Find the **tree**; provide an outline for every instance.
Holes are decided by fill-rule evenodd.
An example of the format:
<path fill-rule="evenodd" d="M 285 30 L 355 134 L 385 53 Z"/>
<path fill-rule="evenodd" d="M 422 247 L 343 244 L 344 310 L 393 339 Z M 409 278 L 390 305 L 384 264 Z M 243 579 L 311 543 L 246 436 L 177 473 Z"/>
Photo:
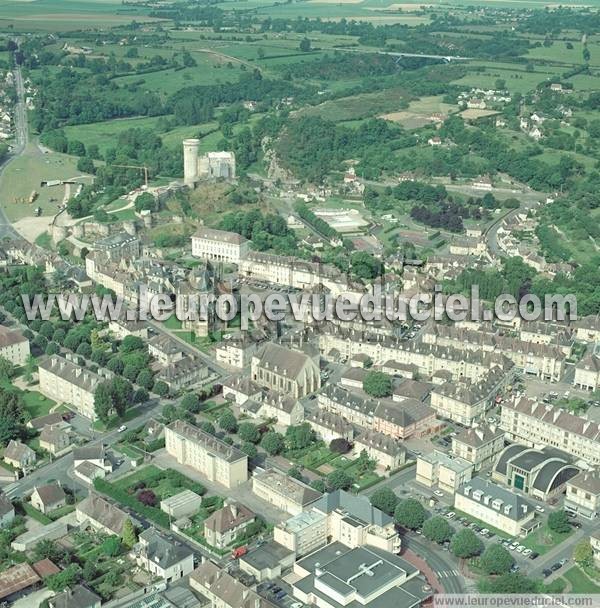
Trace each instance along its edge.
<path fill-rule="evenodd" d="M 399 502 L 394 512 L 394 518 L 397 524 L 409 529 L 414 530 L 421 528 L 428 514 L 426 510 L 418 500 L 412 498 L 408 498 Z"/>
<path fill-rule="evenodd" d="M 126 548 L 131 549 L 137 542 L 137 534 L 133 523 L 129 517 L 124 521 L 122 531 L 122 535 L 121 539 L 123 544 Z"/>
<path fill-rule="evenodd" d="M 166 383 L 166 382 L 160 380 L 156 382 L 155 381 L 153 388 L 153 392 L 154 392 L 158 395 L 163 397 L 167 395 L 169 391 L 169 387 Z"/>
<path fill-rule="evenodd" d="M 215 435 L 216 431 L 215 426 L 209 421 L 205 421 L 201 423 L 200 428 L 205 432 L 212 435 Z"/>
<path fill-rule="evenodd" d="M 145 346 L 144 341 L 140 337 L 132 335 L 127 335 L 123 340 L 120 347 L 120 351 L 124 354 L 133 352 L 137 350 L 142 350 Z"/>
<path fill-rule="evenodd" d="M 326 483 L 324 479 L 319 478 L 314 480 L 310 483 L 310 486 L 314 489 L 319 492 L 324 493 L 327 491 Z"/>
<path fill-rule="evenodd" d="M 0 444 L 6 445 L 10 439 L 13 439 L 18 436 L 25 420 L 24 414 L 25 410 L 24 402 L 21 394 L 9 389 L 0 386 Z"/>
<path fill-rule="evenodd" d="M 151 390 L 153 387 L 154 381 L 152 373 L 149 369 L 142 369 L 138 374 L 136 378 L 136 383 L 147 390 Z"/>
<path fill-rule="evenodd" d="M 254 443 L 250 442 L 244 442 L 241 447 L 241 451 L 244 453 L 251 459 L 255 458 L 258 454 L 258 451 Z"/>
<path fill-rule="evenodd" d="M 219 427 L 228 433 L 235 433 L 237 429 L 237 420 L 234 415 L 230 410 L 225 410 L 219 418 L 218 423 Z"/>
<path fill-rule="evenodd" d="M 270 455 L 276 455 L 282 452 L 285 446 L 285 442 L 282 435 L 274 431 L 271 431 L 264 434 L 261 440 L 260 446 Z"/>
<path fill-rule="evenodd" d="M 311 49 L 311 41 L 307 38 L 305 37 L 300 41 L 299 46 L 299 50 L 303 52 L 309 52 Z"/>
<path fill-rule="evenodd" d="M 37 362 L 34 356 L 29 354 L 26 359 L 24 367 L 24 374 L 25 380 L 29 383 L 31 383 L 33 379 L 33 374 L 37 367 Z"/>
<path fill-rule="evenodd" d="M 338 469 L 329 473 L 326 479 L 326 484 L 328 491 L 332 492 L 340 489 L 344 490 L 348 490 L 352 485 L 354 481 L 353 477 L 348 474 L 347 472 L 342 469 Z"/>
<path fill-rule="evenodd" d="M 478 580 L 478 588 L 481 593 L 512 594 L 529 594 L 539 592 L 539 586 L 537 581 L 530 579 L 519 573 L 508 573 L 495 577 L 483 577 Z"/>
<path fill-rule="evenodd" d="M 146 506 L 155 506 L 157 503 L 157 498 L 154 492 L 150 489 L 145 488 L 139 491 L 137 495 L 137 500 Z"/>
<path fill-rule="evenodd" d="M 564 510 L 559 510 L 551 513 L 548 518 L 548 528 L 552 531 L 558 533 L 568 533 L 572 527 L 567 515 Z"/>
<path fill-rule="evenodd" d="M 457 557 L 465 559 L 479 555 L 483 549 L 483 544 L 479 537 L 471 530 L 467 528 L 459 531 L 452 538 L 450 546 L 450 551 Z"/>
<path fill-rule="evenodd" d="M 370 371 L 365 376 L 363 382 L 363 390 L 370 395 L 377 398 L 387 397 L 392 394 L 392 382 L 390 376 L 382 372 Z"/>
<path fill-rule="evenodd" d="M 39 561 L 45 559 L 49 559 L 56 564 L 60 563 L 63 559 L 65 555 L 65 550 L 59 545 L 53 541 L 49 540 L 40 540 L 35 546 L 33 550 L 33 555 L 36 561 Z"/>
<path fill-rule="evenodd" d="M 4 357 L 0 357 L 0 379 L 6 380 L 10 380 L 14 376 L 15 368 L 14 364 L 10 361 Z"/>
<path fill-rule="evenodd" d="M 454 533 L 454 530 L 446 518 L 439 516 L 434 516 L 424 521 L 422 530 L 425 537 L 439 544 L 442 544 L 447 541 L 450 540 Z"/>
<path fill-rule="evenodd" d="M 200 399 L 196 393 L 186 393 L 182 399 L 180 404 L 182 408 L 193 413 L 197 413 L 200 409 Z"/>
<path fill-rule="evenodd" d="M 84 173 L 93 174 L 95 173 L 95 167 L 92 159 L 88 157 L 80 157 L 77 163 L 77 170 Z"/>
<path fill-rule="evenodd" d="M 371 505 L 391 516 L 394 512 L 399 500 L 396 494 L 388 487 L 382 487 L 375 491 L 370 498 Z"/>
<path fill-rule="evenodd" d="M 573 558 L 576 563 L 584 567 L 588 567 L 593 565 L 593 550 L 589 540 L 583 540 L 576 545 L 573 551 Z"/>
<path fill-rule="evenodd" d="M 332 452 L 340 454 L 345 454 L 349 452 L 351 448 L 351 444 L 343 437 L 339 437 L 334 439 L 330 442 L 329 448 Z"/>
<path fill-rule="evenodd" d="M 309 424 L 305 422 L 299 425 L 293 426 L 289 426 L 286 431 L 286 438 L 288 446 L 290 450 L 300 450 L 308 447 L 314 442 L 314 432 Z"/>
<path fill-rule="evenodd" d="M 77 564 L 70 564 L 69 566 L 60 572 L 49 576 L 44 579 L 45 586 L 52 591 L 59 592 L 64 591 L 65 589 L 74 585 L 79 581 L 81 574 L 81 567 Z"/>
<path fill-rule="evenodd" d="M 493 575 L 499 575 L 509 573 L 514 563 L 514 559 L 508 550 L 500 544 L 492 544 L 487 547 L 481 556 L 480 561 L 480 566 L 486 574 Z"/>
<path fill-rule="evenodd" d="M 60 352 L 60 348 L 59 344 L 53 341 L 50 341 L 46 347 L 45 352 L 46 356 L 51 356 L 59 353 Z"/>
<path fill-rule="evenodd" d="M 302 481 L 303 479 L 301 468 L 297 465 L 293 465 L 287 472 L 287 475 L 292 478 Z"/>
<path fill-rule="evenodd" d="M 244 422 L 239 425 L 238 430 L 238 434 L 241 440 L 245 442 L 249 442 L 255 444 L 259 442 L 261 437 L 260 432 L 257 426 L 249 422 Z"/>
<path fill-rule="evenodd" d="M 121 541 L 119 537 L 114 535 L 111 535 L 104 540 L 101 546 L 101 549 L 104 554 L 110 557 L 114 557 L 120 554 L 122 549 L 121 545 Z"/>

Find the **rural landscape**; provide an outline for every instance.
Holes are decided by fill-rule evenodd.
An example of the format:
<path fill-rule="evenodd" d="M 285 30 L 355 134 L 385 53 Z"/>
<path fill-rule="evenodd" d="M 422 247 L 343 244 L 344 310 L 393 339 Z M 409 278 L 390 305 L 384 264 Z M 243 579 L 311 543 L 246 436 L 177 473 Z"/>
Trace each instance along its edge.
<path fill-rule="evenodd" d="M 386 0 L 0 0 L 0 537 L 0 608 L 440 608 L 449 594 L 473 602 L 496 594 L 517 605 L 524 594 L 563 605 L 577 600 L 600 606 L 600 5 L 599 1 L 465 0 L 398 3 Z"/>

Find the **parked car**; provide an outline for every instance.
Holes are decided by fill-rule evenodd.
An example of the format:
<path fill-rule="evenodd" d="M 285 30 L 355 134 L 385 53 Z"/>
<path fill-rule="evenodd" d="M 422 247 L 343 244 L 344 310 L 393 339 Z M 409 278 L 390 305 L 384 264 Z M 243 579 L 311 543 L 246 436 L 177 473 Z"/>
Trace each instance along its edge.
<path fill-rule="evenodd" d="M 450 511 L 450 512 L 446 514 L 446 518 L 451 519 L 455 517 L 456 513 L 452 511 Z"/>
<path fill-rule="evenodd" d="M 533 552 L 527 557 L 531 560 L 535 560 L 538 556 L 539 558 L 539 553 L 537 552 Z"/>
<path fill-rule="evenodd" d="M 443 497 L 444 495 L 444 493 L 443 492 L 439 490 L 435 490 L 434 493 L 435 495 L 439 497 Z"/>
<path fill-rule="evenodd" d="M 490 531 L 486 528 L 484 528 L 480 530 L 479 533 L 483 536 L 488 535 L 486 534 Z"/>
<path fill-rule="evenodd" d="M 516 550 L 519 545 L 519 543 L 517 542 L 514 542 L 509 545 L 510 550 Z"/>
<path fill-rule="evenodd" d="M 548 569 L 544 569 L 542 572 L 542 573 L 544 577 L 545 578 L 549 577 L 552 573 L 552 570 Z"/>
<path fill-rule="evenodd" d="M 539 505 L 536 505 L 535 508 L 536 511 L 540 513 L 544 513 L 545 511 L 545 509 Z"/>
<path fill-rule="evenodd" d="M 118 428 L 118 432 L 121 433 L 127 430 L 127 426 L 123 424 Z"/>
<path fill-rule="evenodd" d="M 523 556 L 529 556 L 532 552 L 532 550 L 527 548 L 523 552 Z"/>
<path fill-rule="evenodd" d="M 562 566 L 562 564 L 558 563 L 554 563 L 550 568 L 550 570 L 554 572 L 555 571 L 559 570 Z"/>

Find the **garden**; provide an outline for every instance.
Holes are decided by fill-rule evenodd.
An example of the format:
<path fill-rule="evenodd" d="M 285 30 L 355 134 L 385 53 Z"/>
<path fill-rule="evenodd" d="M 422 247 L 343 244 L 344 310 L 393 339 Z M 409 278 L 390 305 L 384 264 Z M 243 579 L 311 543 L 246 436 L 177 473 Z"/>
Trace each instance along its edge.
<path fill-rule="evenodd" d="M 188 489 L 202 496 L 206 490 L 203 486 L 172 469 L 160 469 L 153 465 L 148 465 L 131 474 L 112 482 L 97 478 L 94 482 L 95 489 L 134 511 L 140 515 L 165 528 L 169 528 L 169 516 L 160 509 L 160 501 Z"/>

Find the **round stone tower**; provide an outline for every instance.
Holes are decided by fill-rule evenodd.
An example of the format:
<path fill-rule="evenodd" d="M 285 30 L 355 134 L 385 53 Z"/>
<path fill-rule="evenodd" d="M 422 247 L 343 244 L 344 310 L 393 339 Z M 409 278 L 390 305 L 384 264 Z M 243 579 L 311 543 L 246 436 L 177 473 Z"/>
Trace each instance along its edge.
<path fill-rule="evenodd" d="M 184 184 L 190 188 L 194 187 L 198 177 L 198 155 L 199 139 L 185 139 L 183 142 L 184 166 Z"/>

